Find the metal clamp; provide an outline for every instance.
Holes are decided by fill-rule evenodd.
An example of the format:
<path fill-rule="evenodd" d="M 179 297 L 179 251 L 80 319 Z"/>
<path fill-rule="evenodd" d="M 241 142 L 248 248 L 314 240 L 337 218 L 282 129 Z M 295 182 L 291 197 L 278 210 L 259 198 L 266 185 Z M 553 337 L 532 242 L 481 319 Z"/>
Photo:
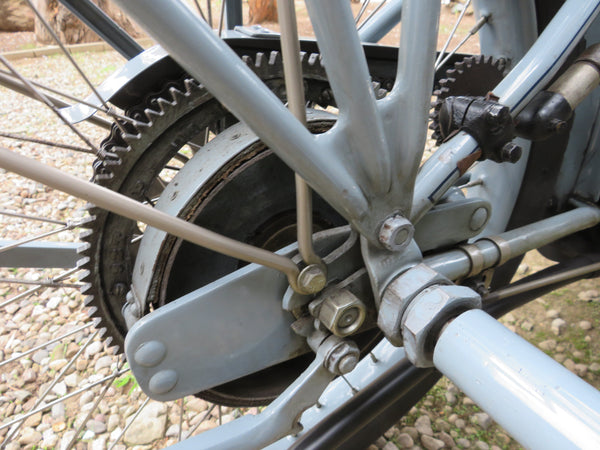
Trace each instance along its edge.
<path fill-rule="evenodd" d="M 511 249 L 509 242 L 498 236 L 488 236 L 477 241 L 489 240 L 498 250 L 499 256 L 498 262 L 493 266 L 500 266 L 507 262 L 507 261 L 513 257 Z"/>
<path fill-rule="evenodd" d="M 478 246 L 474 244 L 465 244 L 459 246 L 459 249 L 466 253 L 470 261 L 470 270 L 466 277 L 469 278 L 476 275 L 480 273 L 484 270 L 484 258 L 482 253 Z"/>

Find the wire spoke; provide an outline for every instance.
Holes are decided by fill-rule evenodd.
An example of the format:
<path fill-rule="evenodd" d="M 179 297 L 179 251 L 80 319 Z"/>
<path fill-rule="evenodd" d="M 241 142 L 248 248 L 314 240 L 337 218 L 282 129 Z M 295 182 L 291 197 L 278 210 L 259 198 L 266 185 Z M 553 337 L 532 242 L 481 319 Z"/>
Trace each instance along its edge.
<path fill-rule="evenodd" d="M 383 0 L 366 18 L 357 28 L 357 30 L 359 30 L 363 27 L 370 21 L 372 17 L 374 17 L 377 12 L 384 6 L 387 0 Z"/>
<path fill-rule="evenodd" d="M 94 411 L 97 409 L 100 402 L 105 396 L 114 381 L 118 376 L 121 368 L 124 362 L 123 356 L 120 356 L 117 365 L 112 375 L 106 380 L 106 383 L 101 392 L 97 397 L 92 407 L 89 411 L 85 418 L 81 423 L 75 432 L 71 440 L 67 446 L 66 445 L 66 450 L 72 449 L 74 445 L 77 440 L 79 435 L 82 430 L 86 425 Z"/>
<path fill-rule="evenodd" d="M 194 2 L 202 19 L 208 23 L 208 21 L 200 5 L 198 0 L 194 0 Z"/>
<path fill-rule="evenodd" d="M 444 45 L 440 51 L 437 59 L 434 65 L 436 71 L 439 66 L 439 64 L 443 58 L 444 54 L 455 34 L 457 29 L 461 22 L 466 12 L 468 7 L 470 6 L 471 0 L 467 0 L 463 6 L 463 8 L 455 24 Z"/>
<path fill-rule="evenodd" d="M 0 215 L 30 220 L 39 221 L 61 225 L 67 225 L 66 222 L 48 218 L 36 216 L 31 216 L 24 214 L 6 210 L 0 210 Z"/>
<path fill-rule="evenodd" d="M 203 417 L 202 418 L 190 431 L 187 437 L 191 437 L 193 434 L 199 427 L 209 416 L 215 407 L 217 405 L 213 404 L 212 405 L 212 406 L 205 412 Z"/>
<path fill-rule="evenodd" d="M 31 138 L 20 135 L 4 132 L 0 132 L 0 137 L 27 142 L 28 142 L 69 150 L 85 153 L 94 154 L 93 150 L 77 146 L 66 144 L 59 143 L 42 139 L 36 138 Z"/>
<path fill-rule="evenodd" d="M 0 278 L 0 283 L 16 284 L 31 285 L 41 285 L 38 288 L 42 286 L 53 287 L 71 288 L 75 289 L 79 289 L 85 285 L 82 283 L 63 283 L 52 281 L 36 281 L 26 280 L 14 278 Z M 0 307 L 5 305 L 7 303 L 0 305 Z"/>
<path fill-rule="evenodd" d="M 67 223 L 67 225 L 41 234 L 20 239 L 4 246 L 0 247 L 0 253 L 16 248 L 24 244 L 35 241 L 57 234 L 61 232 L 70 230 L 80 225 L 77 223 Z"/>
<path fill-rule="evenodd" d="M 58 382 L 64 376 L 84 350 L 88 347 L 95 337 L 99 335 L 99 330 L 96 330 L 86 342 L 71 359 L 61 370 L 45 390 L 42 395 L 39 396 L 31 410 L 34 410 L 40 406 L 46 397 Z M 6 443 L 10 442 L 12 437 L 13 437 L 23 424 L 26 418 L 32 415 L 30 410 L 30 414 L 16 420 L 17 426 L 11 429 L 7 434 L 2 446 L 3 448 Z M 10 425 L 7 424 L 1 424 L 0 429 L 2 429 Z"/>
<path fill-rule="evenodd" d="M 17 361 L 22 358 L 28 355 L 46 347 L 56 342 L 58 342 L 71 336 L 94 325 L 90 322 L 80 327 L 74 329 L 56 338 L 50 340 L 44 343 L 30 349 L 16 356 L 4 361 L 0 362 L 0 367 L 13 362 Z"/>
<path fill-rule="evenodd" d="M 136 412 L 133 417 L 121 432 L 117 438 L 112 444 L 109 448 L 109 450 L 112 450 L 115 446 L 121 439 L 129 428 L 137 418 L 143 409 L 148 403 L 150 399 L 148 396 L 146 399 L 140 407 Z"/>
<path fill-rule="evenodd" d="M 360 10 L 355 19 L 355 24 L 359 24 L 358 23 L 362 17 L 362 16 L 370 3 L 371 0 L 365 0 L 362 5 Z"/>
<path fill-rule="evenodd" d="M 435 67 L 436 72 L 448 62 L 451 57 L 473 36 L 486 24 L 489 18 L 489 14 L 481 17 L 469 32 L 459 43 L 452 51 L 448 53 L 446 57 L 437 65 Z"/>
<path fill-rule="evenodd" d="M 70 62 L 80 75 L 85 82 L 90 88 L 99 101 L 104 105 L 107 110 L 109 109 L 105 102 L 89 79 L 64 46 L 50 25 L 39 11 L 34 5 L 31 0 L 26 0 L 29 5 L 35 14 L 47 30 Z"/>
<path fill-rule="evenodd" d="M 70 129 L 98 155 L 103 155 L 103 153 L 85 136 L 72 124 L 67 120 L 50 100 L 41 92 L 36 88 L 25 78 L 8 62 L 4 56 L 0 55 L 0 60 L 30 91 L 33 94 L 57 115 L 60 120 Z"/>

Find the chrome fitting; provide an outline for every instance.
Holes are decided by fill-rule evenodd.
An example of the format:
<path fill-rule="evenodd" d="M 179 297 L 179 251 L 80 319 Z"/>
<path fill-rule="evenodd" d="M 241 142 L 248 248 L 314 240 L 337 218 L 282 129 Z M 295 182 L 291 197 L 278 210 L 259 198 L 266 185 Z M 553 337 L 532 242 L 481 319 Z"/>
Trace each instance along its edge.
<path fill-rule="evenodd" d="M 481 308 L 481 297 L 473 290 L 464 286 L 448 285 L 435 285 L 424 290 L 416 296 L 407 308 L 402 321 L 402 332 L 406 355 L 413 364 L 418 367 L 433 367 L 433 351 L 439 335 L 444 326 L 455 317 L 467 310 Z"/>
<path fill-rule="evenodd" d="M 365 320 L 366 314 L 366 307 L 364 303 L 356 297 L 353 293 L 346 289 L 332 291 L 334 292 L 325 296 L 320 305 L 318 313 L 318 318 L 322 324 L 335 335 L 341 337 L 347 336 L 358 330 Z"/>
<path fill-rule="evenodd" d="M 395 346 L 399 347 L 403 345 L 402 332 L 401 328 L 403 316 L 410 302 L 424 289 L 432 285 L 452 284 L 451 282 L 440 274 L 424 264 L 419 264 L 408 270 L 393 280 L 386 288 L 383 293 L 379 309 L 377 324 L 389 341 Z"/>
<path fill-rule="evenodd" d="M 336 375 L 343 375 L 352 371 L 356 366 L 359 360 L 360 354 L 358 347 L 353 341 L 343 339 L 332 335 L 327 338 L 319 345 L 318 352 L 322 357 L 324 367 L 330 372 Z"/>
<path fill-rule="evenodd" d="M 414 228 L 409 220 L 398 214 L 387 218 L 380 227 L 379 234 L 379 242 L 388 250 L 397 252 L 408 246 L 412 239 L 414 234 Z"/>

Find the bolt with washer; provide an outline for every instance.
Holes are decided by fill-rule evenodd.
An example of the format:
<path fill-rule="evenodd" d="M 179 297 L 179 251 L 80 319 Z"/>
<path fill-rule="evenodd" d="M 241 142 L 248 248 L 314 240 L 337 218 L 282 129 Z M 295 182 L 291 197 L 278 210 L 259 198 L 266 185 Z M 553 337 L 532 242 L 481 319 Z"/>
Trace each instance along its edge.
<path fill-rule="evenodd" d="M 414 232 L 414 228 L 410 221 L 404 217 L 398 214 L 387 218 L 380 227 L 379 238 L 380 243 L 388 250 L 397 252 L 407 247 L 413 238 Z"/>
<path fill-rule="evenodd" d="M 326 286 L 327 282 L 326 274 L 322 267 L 316 264 L 312 264 L 305 267 L 298 276 L 297 283 L 303 294 L 313 294 L 321 291 Z"/>

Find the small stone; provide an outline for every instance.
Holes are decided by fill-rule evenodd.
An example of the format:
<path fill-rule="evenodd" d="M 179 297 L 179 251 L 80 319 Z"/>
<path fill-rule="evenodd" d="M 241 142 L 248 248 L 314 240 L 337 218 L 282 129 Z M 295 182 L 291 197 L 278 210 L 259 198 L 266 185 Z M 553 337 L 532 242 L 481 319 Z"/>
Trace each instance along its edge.
<path fill-rule="evenodd" d="M 507 323 L 514 324 L 516 321 L 516 319 L 514 315 L 510 313 L 509 313 L 504 316 L 503 315 L 503 320 L 507 322 Z"/>
<path fill-rule="evenodd" d="M 85 360 L 80 358 L 76 360 L 76 369 L 78 372 L 82 372 L 86 370 L 88 363 L 89 362 Z"/>
<path fill-rule="evenodd" d="M 398 447 L 392 442 L 387 442 L 382 449 L 383 450 L 398 450 Z"/>
<path fill-rule="evenodd" d="M 167 411 L 167 405 L 155 401 L 148 403 L 131 425 L 124 436 L 124 442 L 128 445 L 145 445 L 163 437 L 166 427 L 167 419 L 166 415 Z M 130 421 L 133 417 L 127 419 Z"/>
<path fill-rule="evenodd" d="M 37 375 L 34 369 L 26 369 L 23 373 L 22 378 L 25 383 L 29 383 L 33 382 L 37 379 Z"/>
<path fill-rule="evenodd" d="M 50 369 L 58 372 L 59 371 L 65 366 L 68 364 L 68 360 L 64 359 L 59 359 L 52 361 L 48 364 Z"/>
<path fill-rule="evenodd" d="M 93 401 L 95 396 L 95 394 L 91 391 L 86 391 L 80 395 L 79 402 L 80 406 L 82 406 Z"/>
<path fill-rule="evenodd" d="M 437 438 L 444 442 L 445 446 L 449 448 L 451 448 L 455 447 L 455 443 L 453 438 L 447 433 L 447 432 L 443 431 L 436 435 Z"/>
<path fill-rule="evenodd" d="M 563 364 L 565 367 L 566 368 L 571 371 L 574 371 L 575 367 L 575 362 L 573 361 L 569 358 L 570 359 L 566 359 Z"/>
<path fill-rule="evenodd" d="M 67 391 L 67 387 L 65 383 L 66 382 L 59 382 L 52 388 L 52 392 L 53 392 L 60 397 L 66 395 Z"/>
<path fill-rule="evenodd" d="M 61 302 L 61 298 L 57 296 L 53 296 L 55 297 L 51 297 L 46 304 L 46 307 L 49 309 L 55 309 L 59 306 Z"/>
<path fill-rule="evenodd" d="M 575 364 L 574 369 L 574 373 L 579 376 L 582 377 L 583 377 L 587 374 L 588 368 L 588 366 L 584 364 Z"/>
<path fill-rule="evenodd" d="M 566 321 L 560 318 L 557 318 L 552 321 L 551 325 L 551 329 L 554 334 L 558 336 L 562 334 L 566 329 L 567 325 Z"/>
<path fill-rule="evenodd" d="M 57 433 L 65 430 L 66 428 L 66 423 L 63 421 L 59 421 L 52 424 L 52 430 Z"/>
<path fill-rule="evenodd" d="M 471 399 L 468 397 L 464 397 L 462 403 L 466 406 L 475 406 L 475 402 Z"/>
<path fill-rule="evenodd" d="M 102 433 L 106 432 L 107 428 L 106 424 L 100 421 L 96 420 L 89 420 L 86 424 L 86 428 L 89 430 L 93 431 L 96 435 L 102 434 Z"/>
<path fill-rule="evenodd" d="M 116 414 L 111 414 L 108 418 L 107 429 L 110 433 L 111 432 L 120 425 L 120 416 Z"/>
<path fill-rule="evenodd" d="M 84 352 L 85 354 L 88 358 L 97 354 L 101 352 L 103 348 L 103 346 L 102 342 L 98 341 L 94 341 L 88 346 L 86 348 Z"/>
<path fill-rule="evenodd" d="M 387 430 L 384 434 L 384 437 L 389 440 L 390 439 L 394 438 L 398 433 L 399 435 L 399 430 L 395 427 L 391 427 L 391 428 Z"/>
<path fill-rule="evenodd" d="M 106 437 L 102 436 L 95 439 L 92 441 L 91 450 L 105 450 L 106 448 Z"/>
<path fill-rule="evenodd" d="M 431 427 L 431 421 L 429 417 L 430 416 L 424 415 L 422 416 L 421 416 L 416 420 L 414 425 L 416 429 L 420 434 L 429 436 L 433 436 L 433 431 Z"/>
<path fill-rule="evenodd" d="M 483 413 L 476 413 L 473 417 L 473 422 L 477 424 L 486 431 L 493 422 L 490 416 L 486 413 L 481 412 Z"/>
<path fill-rule="evenodd" d="M 482 441 L 478 441 L 475 443 L 475 447 L 478 449 L 483 450 L 489 450 L 489 445 L 486 443 Z"/>
<path fill-rule="evenodd" d="M 397 441 L 401 448 L 409 448 L 413 447 L 414 443 L 414 441 L 411 436 L 407 433 L 400 433 L 396 438 L 396 443 Z"/>
<path fill-rule="evenodd" d="M 590 363 L 589 370 L 593 372 L 596 372 L 600 371 L 600 364 L 599 364 L 595 362 L 591 364 Z"/>
<path fill-rule="evenodd" d="M 185 407 L 189 410 L 196 412 L 201 412 L 205 411 L 209 408 L 207 402 L 199 398 L 194 397 L 186 402 Z"/>
<path fill-rule="evenodd" d="M 72 373 L 72 374 L 65 376 L 64 380 L 65 384 L 69 387 L 74 387 L 78 386 L 79 377 L 77 373 L 77 372 Z"/>
<path fill-rule="evenodd" d="M 562 364 L 566 359 L 566 355 L 561 353 L 559 353 L 554 355 L 554 359 L 558 362 Z"/>
<path fill-rule="evenodd" d="M 95 364 L 94 368 L 96 372 L 97 372 L 104 368 L 110 367 L 113 361 L 113 357 L 106 355 L 108 356 L 103 356 L 98 359 Z"/>
<path fill-rule="evenodd" d="M 165 434 L 166 437 L 178 437 L 179 435 L 179 431 L 180 427 L 179 424 L 172 424 L 167 430 Z"/>
<path fill-rule="evenodd" d="M 465 420 L 458 418 L 460 419 L 456 419 L 455 424 L 456 427 L 460 429 L 464 429 L 466 425 L 466 424 Z"/>
<path fill-rule="evenodd" d="M 50 429 L 43 432 L 42 435 L 43 436 L 41 445 L 39 445 L 43 448 L 54 448 L 58 442 L 59 437 L 54 433 L 52 429 Z"/>
<path fill-rule="evenodd" d="M 525 331 L 532 331 L 534 327 L 534 325 L 530 322 L 526 320 L 521 323 L 521 329 Z"/>
<path fill-rule="evenodd" d="M 25 421 L 23 425 L 25 427 L 30 427 L 34 428 L 41 424 L 42 418 L 42 413 L 41 411 L 28 417 Z"/>
<path fill-rule="evenodd" d="M 455 404 L 457 402 L 457 398 L 456 397 L 453 393 L 449 392 L 446 392 L 445 395 L 446 401 L 451 405 Z"/>
<path fill-rule="evenodd" d="M 582 321 L 580 321 L 578 325 L 582 330 L 587 331 L 591 329 L 592 327 L 592 323 L 588 321 L 584 320 Z"/>
<path fill-rule="evenodd" d="M 91 429 L 90 431 L 89 429 L 85 431 L 81 439 L 84 441 L 90 441 L 95 438 L 95 434 Z"/>
<path fill-rule="evenodd" d="M 402 432 L 400 433 L 405 433 L 409 435 L 415 441 L 417 441 L 419 437 L 419 433 L 416 428 L 412 427 L 405 427 L 400 430 Z"/>
<path fill-rule="evenodd" d="M 36 444 L 42 440 L 42 434 L 31 427 L 27 427 L 22 430 L 20 436 L 18 440 L 19 444 L 26 446 L 27 445 L 32 445 Z"/>
<path fill-rule="evenodd" d="M 546 311 L 546 317 L 550 319 L 554 319 L 559 317 L 559 311 L 553 309 Z"/>
<path fill-rule="evenodd" d="M 33 354 L 32 359 L 37 364 L 41 365 L 43 360 L 49 357 L 49 352 L 45 350 L 38 350 Z"/>
<path fill-rule="evenodd" d="M 523 263 L 518 266 L 517 273 L 520 275 L 524 275 L 529 272 L 529 266 L 525 263 Z"/>
<path fill-rule="evenodd" d="M 596 301 L 600 300 L 600 295 L 598 291 L 594 289 L 593 290 L 589 290 L 580 292 L 578 294 L 578 298 L 579 300 L 587 302 Z"/>
<path fill-rule="evenodd" d="M 440 418 L 439 418 L 435 420 L 435 428 L 440 431 L 443 431 L 448 432 L 451 428 L 450 424 L 446 421 Z"/>
<path fill-rule="evenodd" d="M 557 344 L 556 340 L 552 339 L 541 341 L 538 345 L 539 348 L 545 351 L 551 351 L 555 349 L 557 345 Z"/>
<path fill-rule="evenodd" d="M 456 444 L 461 447 L 464 448 L 468 448 L 471 446 L 471 442 L 468 439 L 464 438 L 459 438 L 456 440 Z"/>
<path fill-rule="evenodd" d="M 64 419 L 65 415 L 65 406 L 63 402 L 61 402 L 52 406 L 51 413 L 51 417 L 56 420 Z"/>
<path fill-rule="evenodd" d="M 437 450 L 442 449 L 445 445 L 444 441 L 439 440 L 427 435 L 422 435 L 421 438 L 421 442 L 426 450 Z"/>
<path fill-rule="evenodd" d="M 502 444 L 506 446 L 511 442 L 511 438 L 507 435 L 503 433 L 497 433 L 496 437 Z"/>

